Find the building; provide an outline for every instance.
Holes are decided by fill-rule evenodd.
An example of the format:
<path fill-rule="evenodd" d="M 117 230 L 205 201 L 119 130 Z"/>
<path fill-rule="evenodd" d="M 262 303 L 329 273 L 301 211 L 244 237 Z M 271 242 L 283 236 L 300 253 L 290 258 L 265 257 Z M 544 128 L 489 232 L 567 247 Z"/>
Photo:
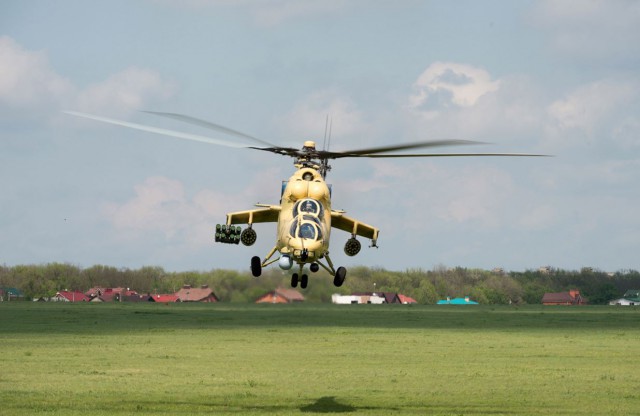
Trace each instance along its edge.
<path fill-rule="evenodd" d="M 303 295 L 299 292 L 293 289 L 278 288 L 259 297 L 254 303 L 292 303 L 303 302 L 305 299 Z"/>
<path fill-rule="evenodd" d="M 542 305 L 582 305 L 587 304 L 587 299 L 581 296 L 579 290 L 574 290 L 566 292 L 545 293 L 542 299 Z"/>
<path fill-rule="evenodd" d="M 203 285 L 199 288 L 194 288 L 189 285 L 184 285 L 175 295 L 179 298 L 181 302 L 219 302 L 218 298 L 209 287 L 208 285 Z"/>
<path fill-rule="evenodd" d="M 628 306 L 633 306 L 640 305 L 640 290 L 637 290 L 629 290 L 624 294 L 622 298 L 609 301 L 609 305 Z"/>
<path fill-rule="evenodd" d="M 385 304 L 389 303 L 402 304 L 407 304 L 418 303 L 415 299 L 401 294 L 390 292 L 361 292 L 348 295 L 332 294 L 332 303 L 337 304 Z"/>
<path fill-rule="evenodd" d="M 140 297 L 138 293 L 134 290 L 130 290 L 129 288 L 115 287 L 117 288 L 109 288 L 95 287 L 90 289 L 84 293 L 92 302 L 105 302 L 134 301 L 137 296 L 138 300 Z"/>
<path fill-rule="evenodd" d="M 380 297 L 384 299 L 384 303 L 389 303 L 387 304 L 395 303 L 399 304 L 402 303 L 398 294 L 393 292 L 360 292 L 352 294 L 356 296 L 361 296 Z"/>
<path fill-rule="evenodd" d="M 4 288 L 0 288 L 0 302 L 5 301 L 24 300 L 24 295 L 19 289 L 15 288 L 2 287 Z"/>
<path fill-rule="evenodd" d="M 50 301 L 57 302 L 86 302 L 90 300 L 84 293 L 77 291 L 58 291 L 55 296 L 50 299 Z"/>
<path fill-rule="evenodd" d="M 398 298 L 399 298 L 401 303 L 404 304 L 417 304 L 418 302 L 414 299 L 408 296 L 400 294 L 398 294 Z"/>
<path fill-rule="evenodd" d="M 478 305 L 478 302 L 476 302 L 472 300 L 467 296 L 463 297 L 465 298 L 453 298 L 447 297 L 447 299 L 443 300 L 439 300 L 436 305 Z"/>
<path fill-rule="evenodd" d="M 181 302 L 181 301 L 177 295 L 173 294 L 153 294 L 155 295 L 150 295 L 147 297 L 142 299 L 149 302 L 166 303 L 172 303 Z"/>
<path fill-rule="evenodd" d="M 380 304 L 385 303 L 385 298 L 374 294 L 372 295 L 358 295 L 354 294 L 352 295 L 348 295 L 332 294 L 332 303 L 337 304 Z"/>

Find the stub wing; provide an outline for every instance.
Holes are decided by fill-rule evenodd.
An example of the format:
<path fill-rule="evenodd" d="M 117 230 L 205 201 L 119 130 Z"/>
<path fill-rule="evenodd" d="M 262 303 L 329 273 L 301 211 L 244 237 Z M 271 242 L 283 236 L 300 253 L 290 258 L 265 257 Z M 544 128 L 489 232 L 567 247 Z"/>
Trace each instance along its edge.
<path fill-rule="evenodd" d="M 251 210 L 228 213 L 227 216 L 227 225 L 238 224 L 251 224 L 256 223 L 277 222 L 281 208 L 280 206 L 272 205 L 267 205 L 257 204 L 262 208 Z"/>
<path fill-rule="evenodd" d="M 339 211 L 331 211 L 331 226 L 338 229 L 351 233 L 353 235 L 357 235 L 372 240 L 374 247 L 378 238 L 379 229 L 370 225 L 366 224 L 355 219 L 347 216 L 343 213 Z"/>

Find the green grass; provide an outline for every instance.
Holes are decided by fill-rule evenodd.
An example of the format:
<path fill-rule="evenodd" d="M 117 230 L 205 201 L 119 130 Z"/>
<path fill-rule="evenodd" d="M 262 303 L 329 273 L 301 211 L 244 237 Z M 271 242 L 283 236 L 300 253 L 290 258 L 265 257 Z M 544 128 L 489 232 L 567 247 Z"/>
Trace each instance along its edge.
<path fill-rule="evenodd" d="M 640 374 L 636 369 L 640 343 L 640 310 L 632 308 L 589 307 L 571 308 L 535 307 L 470 307 L 371 305 L 271 305 L 44 304 L 0 303 L 0 415 L 56 414 L 61 415 L 92 415 L 290 414 L 337 413 L 365 415 L 381 414 L 524 415 L 640 414 Z"/>

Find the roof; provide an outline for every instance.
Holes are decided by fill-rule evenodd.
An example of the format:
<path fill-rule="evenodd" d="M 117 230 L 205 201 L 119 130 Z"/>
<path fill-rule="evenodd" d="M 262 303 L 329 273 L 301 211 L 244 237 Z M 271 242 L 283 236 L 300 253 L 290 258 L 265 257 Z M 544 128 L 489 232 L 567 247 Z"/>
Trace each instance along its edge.
<path fill-rule="evenodd" d="M 81 292 L 75 291 L 76 292 L 68 291 L 60 291 L 56 293 L 56 297 L 63 298 L 70 302 L 76 302 L 86 301 L 90 300 Z"/>
<path fill-rule="evenodd" d="M 294 289 L 289 289 L 280 287 L 275 289 L 260 296 L 256 301 L 256 303 L 266 303 L 264 302 L 273 303 L 273 302 L 277 303 L 274 298 L 280 298 L 284 299 L 287 303 L 296 302 L 301 302 L 305 300 L 304 296 L 301 293 Z"/>
<path fill-rule="evenodd" d="M 189 285 L 186 285 L 174 294 L 183 302 L 190 301 L 204 301 L 210 298 L 210 300 L 217 301 L 219 300 L 208 286 L 209 285 L 203 285 L 199 288 L 194 288 Z"/>
<path fill-rule="evenodd" d="M 153 302 L 167 303 L 176 302 L 180 302 L 180 301 L 179 297 L 174 294 L 155 294 L 148 297 L 148 301 Z"/>
<path fill-rule="evenodd" d="M 444 300 L 441 300 L 436 303 L 439 305 L 449 305 L 447 304 L 454 305 L 478 305 L 478 302 L 476 302 L 467 297 L 463 298 L 454 298 L 452 299 L 448 298 Z"/>
<path fill-rule="evenodd" d="M 577 304 L 586 303 L 586 299 L 581 296 L 579 291 L 575 290 L 564 292 L 557 292 L 545 293 L 542 299 L 542 304 Z"/>
<path fill-rule="evenodd" d="M 398 296 L 402 304 L 408 304 L 417 303 L 417 301 L 411 297 L 400 294 L 398 294 Z"/>
<path fill-rule="evenodd" d="M 303 295 L 299 292 L 297 290 L 284 288 L 278 288 L 272 292 L 279 295 L 285 298 L 290 301 L 304 301 L 305 299 Z"/>
<path fill-rule="evenodd" d="M 634 298 L 640 298 L 640 290 L 636 289 L 629 289 L 631 290 L 627 290 L 623 296 L 623 298 L 627 299 Z"/>
<path fill-rule="evenodd" d="M 115 296 L 123 296 L 127 297 L 134 296 L 138 296 L 137 292 L 128 288 L 119 287 L 113 288 L 94 287 L 83 293 L 90 298 L 94 298 L 99 297 L 103 301 L 108 302 L 113 301 Z"/>
<path fill-rule="evenodd" d="M 16 288 L 7 287 L 4 287 L 0 288 L 0 294 L 7 294 L 13 297 L 24 297 L 24 295 L 20 290 Z"/>

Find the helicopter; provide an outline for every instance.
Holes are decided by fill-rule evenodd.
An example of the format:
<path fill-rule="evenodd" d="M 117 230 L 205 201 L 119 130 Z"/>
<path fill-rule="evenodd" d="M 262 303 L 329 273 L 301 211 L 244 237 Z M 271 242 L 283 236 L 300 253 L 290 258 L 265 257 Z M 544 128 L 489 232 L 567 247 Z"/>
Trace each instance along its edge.
<path fill-rule="evenodd" d="M 370 240 L 369 248 L 376 248 L 380 229 L 346 215 L 346 211 L 333 209 L 331 200 L 332 188 L 326 181 L 326 176 L 331 169 L 330 160 L 346 158 L 392 158 L 501 156 L 514 157 L 536 157 L 549 155 L 518 153 L 392 153 L 406 150 L 450 146 L 485 144 L 484 142 L 452 139 L 414 142 L 337 152 L 328 150 L 326 128 L 323 150 L 316 149 L 316 141 L 306 140 L 300 149 L 278 146 L 258 138 L 227 127 L 194 117 L 176 113 L 149 111 L 142 112 L 195 125 L 256 142 L 259 145 L 247 145 L 209 137 L 135 123 L 74 111 L 63 111 L 67 114 L 153 133 L 229 147 L 246 148 L 269 152 L 293 158 L 295 171 L 289 179 L 282 182 L 279 205 L 257 204 L 255 209 L 226 213 L 226 222 L 215 226 L 215 243 L 254 245 L 258 236 L 252 225 L 258 223 L 277 223 L 276 243 L 264 258 L 253 256 L 250 263 L 252 275 L 258 278 L 262 273 L 262 269 L 276 262 L 282 270 L 291 270 L 296 265 L 297 271 L 291 275 L 291 286 L 304 288 L 308 286 L 309 276 L 304 272 L 306 265 L 313 274 L 324 268 L 333 278 L 333 284 L 337 287 L 343 286 L 348 270 L 344 267 L 335 267 L 329 253 L 331 229 L 335 228 L 351 234 L 344 246 L 344 253 L 348 256 L 356 256 L 360 251 L 362 246 L 358 236 Z"/>

